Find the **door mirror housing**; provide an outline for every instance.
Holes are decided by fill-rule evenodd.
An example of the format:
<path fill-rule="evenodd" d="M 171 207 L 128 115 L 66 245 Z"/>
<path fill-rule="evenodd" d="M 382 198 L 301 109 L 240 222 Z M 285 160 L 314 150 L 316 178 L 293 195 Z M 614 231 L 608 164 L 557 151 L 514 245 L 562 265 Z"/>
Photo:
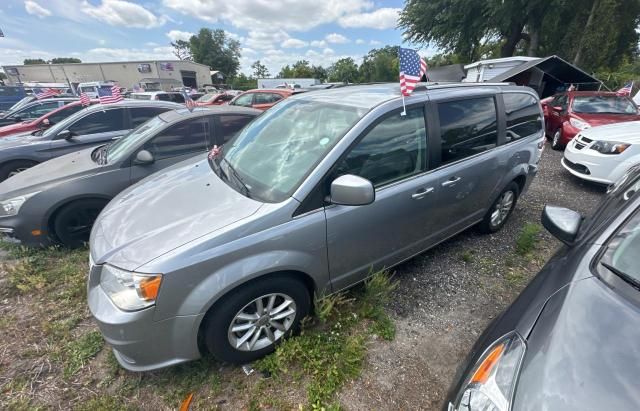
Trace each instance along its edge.
<path fill-rule="evenodd" d="M 66 129 L 57 134 L 57 138 L 59 139 L 72 140 L 75 134 L 69 130 L 67 129 Z"/>
<path fill-rule="evenodd" d="M 330 200 L 332 204 L 351 206 L 360 206 L 373 203 L 375 199 L 375 191 L 372 183 L 368 180 L 358 176 L 346 174 L 337 178 L 331 183 L 330 192 Z"/>
<path fill-rule="evenodd" d="M 544 207 L 541 220 L 544 227 L 555 237 L 567 245 L 572 245 L 575 241 L 578 231 L 583 219 L 580 213 L 566 208 L 548 205 Z"/>
<path fill-rule="evenodd" d="M 135 160 L 136 164 L 143 165 L 150 164 L 154 162 L 154 158 L 152 154 L 152 153 L 147 150 L 140 150 L 136 155 L 136 156 Z"/>

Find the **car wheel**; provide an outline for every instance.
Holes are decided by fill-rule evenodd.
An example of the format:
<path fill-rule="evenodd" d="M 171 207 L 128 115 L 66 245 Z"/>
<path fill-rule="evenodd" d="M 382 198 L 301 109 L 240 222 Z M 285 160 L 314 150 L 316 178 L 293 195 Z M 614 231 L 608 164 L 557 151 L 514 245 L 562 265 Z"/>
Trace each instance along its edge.
<path fill-rule="evenodd" d="M 108 202 L 100 199 L 87 199 L 85 200 L 79 200 L 65 206 L 56 213 L 52 224 L 55 238 L 63 245 L 70 248 L 77 248 L 88 242 L 92 226 L 100 212 Z"/>
<path fill-rule="evenodd" d="M 494 233 L 500 230 L 506 222 L 514 209 L 519 195 L 519 187 L 515 182 L 511 182 L 500 194 L 487 212 L 479 226 L 480 231 L 484 233 Z"/>
<path fill-rule="evenodd" d="M 204 340 L 207 348 L 212 355 L 222 361 L 238 364 L 248 363 L 273 352 L 277 344 L 299 328 L 300 322 L 308 313 L 310 308 L 310 294 L 304 283 L 292 276 L 283 275 L 256 280 L 230 292 L 207 313 L 204 320 Z"/>
<path fill-rule="evenodd" d="M 553 134 L 551 145 L 552 149 L 556 150 L 560 150 L 564 147 L 563 146 L 561 142 L 562 136 L 562 131 L 563 130 L 559 129 Z"/>
<path fill-rule="evenodd" d="M 3 181 L 25 170 L 34 166 L 39 163 L 29 161 L 15 161 L 9 162 L 5 164 L 0 167 L 0 181 Z"/>

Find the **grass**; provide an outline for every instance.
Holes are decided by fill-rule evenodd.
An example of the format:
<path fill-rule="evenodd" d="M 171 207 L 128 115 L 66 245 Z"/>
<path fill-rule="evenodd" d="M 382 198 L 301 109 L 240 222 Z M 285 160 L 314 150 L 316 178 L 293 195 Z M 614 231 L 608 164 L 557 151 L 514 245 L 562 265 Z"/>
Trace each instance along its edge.
<path fill-rule="evenodd" d="M 460 257 L 463 262 L 467 263 L 471 263 L 473 260 L 474 259 L 473 250 L 464 250 L 464 251 L 460 253 Z"/>
<path fill-rule="evenodd" d="M 516 240 L 516 252 L 521 255 L 525 256 L 533 251 L 535 247 L 539 240 L 539 235 L 542 230 L 541 224 L 533 223 L 526 223 L 523 227 Z"/>

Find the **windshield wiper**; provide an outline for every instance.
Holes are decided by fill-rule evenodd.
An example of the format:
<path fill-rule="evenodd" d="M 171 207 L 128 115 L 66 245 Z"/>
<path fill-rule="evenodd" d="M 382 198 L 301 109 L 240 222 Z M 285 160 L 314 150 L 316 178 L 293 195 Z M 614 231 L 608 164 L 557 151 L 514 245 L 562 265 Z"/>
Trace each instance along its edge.
<path fill-rule="evenodd" d="M 603 262 L 601 262 L 602 265 L 612 272 L 617 275 L 623 280 L 639 291 L 640 291 L 640 282 L 632 276 L 618 269 L 607 263 Z"/>
<path fill-rule="evenodd" d="M 228 168 L 231 172 L 231 173 L 239 184 L 240 184 L 244 191 L 246 196 L 250 198 L 251 198 L 250 191 L 249 187 L 246 184 L 239 176 L 235 169 L 234 169 L 226 158 L 221 159 L 226 163 Z"/>

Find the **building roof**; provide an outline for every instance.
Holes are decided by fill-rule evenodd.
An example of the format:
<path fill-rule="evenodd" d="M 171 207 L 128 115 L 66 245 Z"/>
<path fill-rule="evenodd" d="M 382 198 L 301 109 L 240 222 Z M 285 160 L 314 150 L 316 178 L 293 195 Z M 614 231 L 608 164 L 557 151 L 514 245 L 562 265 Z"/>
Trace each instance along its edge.
<path fill-rule="evenodd" d="M 602 83 L 597 78 L 587 73 L 578 67 L 570 63 L 555 55 L 541 58 L 527 62 L 497 75 L 488 80 L 494 82 L 508 81 L 513 77 L 525 71 L 535 67 L 560 82 L 566 84 Z"/>
<path fill-rule="evenodd" d="M 453 64 L 449 65 L 434 67 L 429 67 L 426 73 L 429 81 L 438 82 L 458 82 L 463 80 L 466 76 L 464 69 L 462 64 Z"/>
<path fill-rule="evenodd" d="M 14 68 L 25 67 L 59 66 L 80 65 L 95 65 L 118 64 L 135 64 L 148 63 L 152 64 L 161 63 L 184 63 L 198 65 L 203 66 L 208 68 L 209 66 L 199 63 L 194 62 L 189 60 L 137 60 L 133 61 L 122 61 L 100 62 L 93 62 L 71 63 L 42 64 L 16 65 L 4 65 L 1 67 L 16 67 Z"/>
<path fill-rule="evenodd" d="M 494 64 L 506 62 L 523 61 L 527 62 L 530 61 L 538 60 L 538 57 L 520 56 L 514 56 L 512 57 L 498 58 L 494 59 L 480 60 L 464 66 L 465 70 L 482 65 Z"/>

